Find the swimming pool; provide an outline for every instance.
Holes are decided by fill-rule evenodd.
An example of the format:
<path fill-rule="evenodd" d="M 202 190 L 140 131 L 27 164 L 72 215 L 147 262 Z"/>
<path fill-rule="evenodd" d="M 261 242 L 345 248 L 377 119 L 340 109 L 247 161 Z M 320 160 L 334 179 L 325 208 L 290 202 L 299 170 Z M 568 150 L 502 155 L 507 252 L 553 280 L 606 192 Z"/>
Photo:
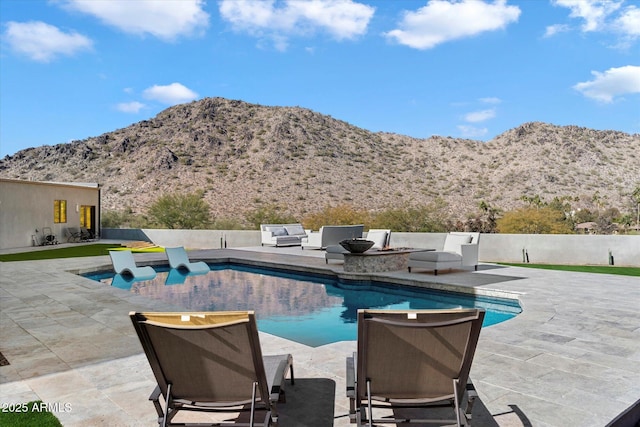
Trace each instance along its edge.
<path fill-rule="evenodd" d="M 136 281 L 111 273 L 94 273 L 86 276 L 106 284 L 129 290 L 133 293 L 174 304 L 195 311 L 255 310 L 259 329 L 265 332 L 314 347 L 344 340 L 355 340 L 357 335 L 356 320 L 357 310 L 361 308 L 392 309 L 417 309 L 471 307 L 484 308 L 486 312 L 483 326 L 487 326 L 507 320 L 518 314 L 521 310 L 516 301 L 399 286 L 379 282 L 340 280 L 330 276 L 322 276 L 232 264 L 213 264 L 209 273 L 202 275 L 189 275 L 174 269 L 153 267 L 158 273 L 155 279 L 148 281 Z"/>

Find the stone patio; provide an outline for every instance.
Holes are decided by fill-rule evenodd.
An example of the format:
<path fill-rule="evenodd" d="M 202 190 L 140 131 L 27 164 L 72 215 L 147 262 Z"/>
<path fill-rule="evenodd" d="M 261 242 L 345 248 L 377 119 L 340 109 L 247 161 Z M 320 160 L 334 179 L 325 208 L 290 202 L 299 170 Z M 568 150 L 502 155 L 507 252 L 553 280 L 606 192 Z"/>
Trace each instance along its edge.
<path fill-rule="evenodd" d="M 479 272 L 429 273 L 418 270 L 410 274 L 404 271 L 370 274 L 378 280 L 504 296 L 518 296 L 524 312 L 509 321 L 483 329 L 471 374 L 481 399 L 474 409 L 474 426 L 603 426 L 640 398 L 640 278 L 481 265 Z M 109 257 L 102 257 L 0 263 L 0 351 L 11 364 L 0 367 L 0 403 L 5 404 L 37 400 L 70 405 L 70 410 L 55 413 L 65 426 L 151 426 L 157 421 L 153 406 L 147 399 L 155 384 L 152 374 L 127 314 L 133 310 L 180 310 L 184 309 L 105 286 L 72 273 L 110 269 Z M 263 353 L 293 353 L 297 384 L 287 387 L 287 403 L 281 406 L 280 426 L 348 426 L 348 404 L 344 391 L 344 358 L 355 350 L 354 340 L 313 348 L 261 332 Z M 228 260 L 264 266 L 292 266 L 301 271 L 344 273 L 340 263 L 325 265 L 323 252 L 288 248 L 255 248 L 200 251 L 191 255 L 193 259 Z M 163 254 L 136 254 L 139 264 L 167 262 Z"/>

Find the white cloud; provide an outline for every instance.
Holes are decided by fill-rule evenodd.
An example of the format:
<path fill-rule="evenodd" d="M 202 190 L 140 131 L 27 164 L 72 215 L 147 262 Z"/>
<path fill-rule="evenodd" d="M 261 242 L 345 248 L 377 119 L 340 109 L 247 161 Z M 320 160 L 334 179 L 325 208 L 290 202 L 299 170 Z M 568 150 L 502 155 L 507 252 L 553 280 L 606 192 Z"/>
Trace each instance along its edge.
<path fill-rule="evenodd" d="M 495 97 L 486 97 L 484 98 L 480 98 L 480 100 L 482 103 L 489 104 L 499 104 L 503 101 L 499 98 Z"/>
<path fill-rule="evenodd" d="M 557 34 L 562 32 L 566 32 L 570 30 L 570 26 L 565 24 L 557 24 L 553 25 L 547 26 L 545 32 L 544 37 L 551 37 Z"/>
<path fill-rule="evenodd" d="M 160 85 L 155 85 L 144 90 L 143 95 L 145 98 L 162 102 L 171 105 L 185 102 L 193 100 L 197 98 L 198 94 L 179 83 L 174 83 L 162 86 Z"/>
<path fill-rule="evenodd" d="M 309 1 L 287 0 L 280 2 L 273 0 L 264 1 L 258 0 L 221 0 L 219 7 L 222 18 L 230 22 L 235 30 L 248 32 L 251 36 L 272 38 L 280 50 L 286 49 L 288 38 L 293 35 L 311 34 L 318 30 L 326 31 L 338 40 L 355 38 L 366 33 L 368 24 L 374 13 L 375 8 L 349 0 L 313 0 Z"/>
<path fill-rule="evenodd" d="M 630 37 L 635 38 L 640 37 L 640 10 L 634 6 L 630 6 L 623 11 L 619 18 L 615 21 L 614 25 L 617 30 L 622 33 Z"/>
<path fill-rule="evenodd" d="M 490 4 L 479 0 L 464 0 L 456 2 L 441 0 L 430 0 L 427 5 L 414 12 L 406 11 L 398 28 L 388 32 L 386 36 L 397 41 L 398 43 L 419 49 L 429 49 L 448 41 L 477 35 L 486 32 L 505 28 L 509 24 L 517 21 L 521 12 L 517 6 L 508 6 L 505 0 L 497 0 Z"/>
<path fill-rule="evenodd" d="M 618 0 L 553 0 L 552 4 L 571 9 L 570 17 L 585 19 L 582 27 L 582 31 L 586 32 L 602 30 L 604 26 L 607 17 L 620 8 L 622 1 Z"/>
<path fill-rule="evenodd" d="M 458 125 L 457 127 L 462 137 L 472 138 L 476 138 L 484 136 L 488 133 L 488 128 L 481 128 L 473 126 L 465 125 Z"/>
<path fill-rule="evenodd" d="M 116 109 L 119 111 L 127 113 L 138 113 L 141 109 L 145 107 L 145 104 L 136 101 L 132 101 L 134 102 L 122 103 L 117 104 Z"/>
<path fill-rule="evenodd" d="M 496 113 L 495 109 L 486 109 L 488 110 L 474 111 L 476 112 L 467 113 L 464 117 L 465 121 L 473 123 L 482 122 L 490 119 L 495 117 Z"/>
<path fill-rule="evenodd" d="M 635 66 L 629 65 L 617 68 L 611 68 L 605 72 L 591 71 L 595 78 L 590 81 L 578 83 L 572 87 L 587 97 L 607 103 L 613 102 L 614 97 L 629 94 L 640 93 L 640 66 Z"/>
<path fill-rule="evenodd" d="M 7 23 L 7 28 L 4 34 L 4 38 L 12 50 L 25 55 L 33 60 L 41 62 L 48 62 L 60 55 L 71 56 L 80 51 L 89 50 L 93 47 L 93 42 L 87 37 L 75 32 L 64 32 L 56 27 L 40 21 L 34 21 L 22 23 L 12 21 Z"/>
<path fill-rule="evenodd" d="M 96 1 L 74 0 L 57 0 L 64 8 L 92 15 L 106 24 L 117 28 L 126 33 L 141 35 L 149 34 L 164 40 L 172 40 L 181 35 L 199 34 L 208 26 L 209 16 L 203 9 L 205 0 L 146 0 L 124 1 Z"/>
<path fill-rule="evenodd" d="M 292 14 L 302 20 L 307 20 L 311 25 L 323 28 L 330 33 L 337 39 L 352 39 L 365 33 L 369 22 L 374 13 L 375 8 L 360 3 L 356 3 L 351 0 L 330 1 L 320 0 L 307 1 L 307 2 L 288 0 L 288 8 L 291 10 Z"/>

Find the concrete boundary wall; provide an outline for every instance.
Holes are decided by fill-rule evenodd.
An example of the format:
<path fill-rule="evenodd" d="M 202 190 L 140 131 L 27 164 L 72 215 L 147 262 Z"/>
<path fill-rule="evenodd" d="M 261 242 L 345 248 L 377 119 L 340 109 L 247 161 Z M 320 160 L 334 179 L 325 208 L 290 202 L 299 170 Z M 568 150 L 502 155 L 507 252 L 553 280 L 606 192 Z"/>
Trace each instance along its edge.
<path fill-rule="evenodd" d="M 539 235 L 517 234 L 481 234 L 479 252 L 480 262 L 523 262 L 523 253 L 527 253 L 530 263 L 593 265 L 608 265 L 610 252 L 616 265 L 640 267 L 640 236 L 636 235 Z M 261 236 L 259 230 L 178 230 L 156 229 L 102 229 L 102 237 L 106 239 L 137 240 L 146 240 L 165 247 L 180 246 L 190 249 L 200 249 L 260 246 Z M 442 249 L 446 233 L 408 233 L 392 232 L 390 245 L 396 247 L 431 248 Z"/>

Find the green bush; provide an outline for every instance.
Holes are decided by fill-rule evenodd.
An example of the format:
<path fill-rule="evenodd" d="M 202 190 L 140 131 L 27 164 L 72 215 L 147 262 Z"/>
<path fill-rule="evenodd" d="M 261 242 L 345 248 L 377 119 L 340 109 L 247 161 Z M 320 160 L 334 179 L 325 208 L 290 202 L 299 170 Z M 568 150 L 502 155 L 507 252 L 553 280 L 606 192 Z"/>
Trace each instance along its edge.
<path fill-rule="evenodd" d="M 373 215 L 370 223 L 370 228 L 375 228 L 390 229 L 397 232 L 442 232 L 447 231 L 445 208 L 441 201 L 437 201 L 431 204 L 423 206 L 406 206 L 388 208 Z"/>
<path fill-rule="evenodd" d="M 360 209 L 348 204 L 343 204 L 335 206 L 327 206 L 321 211 L 309 214 L 304 217 L 302 221 L 303 226 L 307 229 L 317 230 L 324 225 L 352 225 L 363 224 L 367 225 L 370 221 L 370 215 L 366 210 Z"/>
<path fill-rule="evenodd" d="M 299 222 L 295 217 L 283 208 L 273 204 L 266 204 L 268 205 L 261 206 L 245 214 L 245 219 L 251 229 L 259 229 L 261 224 L 282 224 L 295 223 Z"/>
<path fill-rule="evenodd" d="M 148 210 L 148 214 L 152 223 L 171 229 L 203 229 L 208 227 L 211 221 L 210 214 L 210 206 L 203 199 L 203 191 L 198 191 L 188 194 L 171 194 L 160 197 Z"/>

